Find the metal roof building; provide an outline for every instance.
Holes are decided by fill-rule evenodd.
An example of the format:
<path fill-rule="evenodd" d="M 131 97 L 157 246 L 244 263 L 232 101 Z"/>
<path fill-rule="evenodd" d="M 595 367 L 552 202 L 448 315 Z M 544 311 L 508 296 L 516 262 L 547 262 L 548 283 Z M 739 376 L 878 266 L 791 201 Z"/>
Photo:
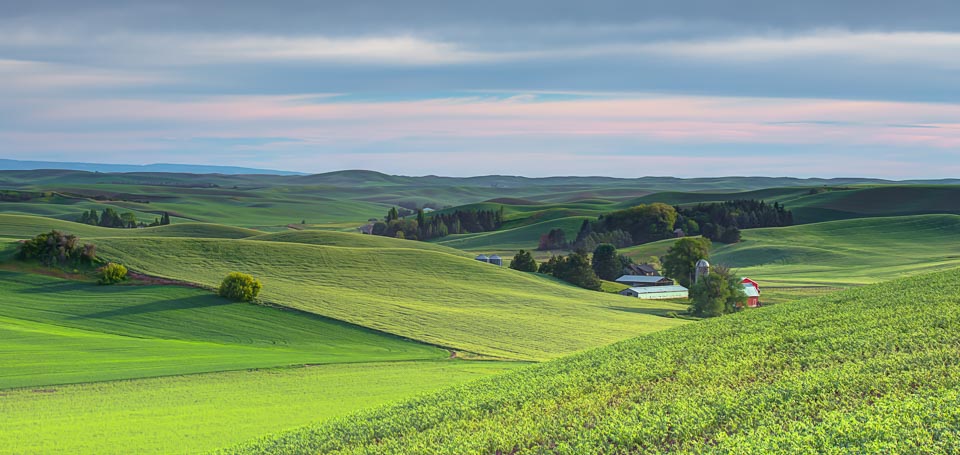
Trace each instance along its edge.
<path fill-rule="evenodd" d="M 634 287 L 659 286 L 670 286 L 674 285 L 674 280 L 660 276 L 630 275 L 624 275 L 614 280 L 618 283 L 625 284 Z"/>
<path fill-rule="evenodd" d="M 620 295 L 628 296 L 643 299 L 673 299 L 688 298 L 689 294 L 688 289 L 679 285 L 672 285 L 668 286 L 658 286 L 632 287 L 619 292 Z"/>

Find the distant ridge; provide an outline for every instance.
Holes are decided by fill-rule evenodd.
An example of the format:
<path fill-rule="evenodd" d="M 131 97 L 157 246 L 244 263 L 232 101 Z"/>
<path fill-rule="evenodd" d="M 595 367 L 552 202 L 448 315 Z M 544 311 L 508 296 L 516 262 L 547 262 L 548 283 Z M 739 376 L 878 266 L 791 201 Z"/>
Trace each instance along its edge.
<path fill-rule="evenodd" d="M 416 176 L 395 175 L 369 170 L 343 170 L 314 174 L 230 166 L 175 164 L 138 165 L 29 161 L 0 159 L 0 183 L 7 177 L 23 183 L 37 184 L 52 179 L 75 178 L 100 182 L 101 176 L 93 173 L 112 174 L 131 184 L 156 182 L 158 178 L 169 178 L 185 182 L 203 174 L 203 182 L 224 185 L 233 185 L 240 181 L 277 184 L 350 186 L 457 187 L 489 188 L 498 189 L 571 187 L 622 188 L 639 188 L 654 191 L 714 192 L 755 190 L 769 188 L 864 185 L 960 185 L 960 179 L 914 180 L 889 180 L 874 178 L 812 178 L 753 176 L 737 176 L 686 178 L 661 176 L 647 176 L 632 178 L 593 176 L 569 176 L 529 177 L 510 175 L 487 175 L 467 177 L 452 177 L 432 175 Z"/>
<path fill-rule="evenodd" d="M 305 175 L 302 173 L 276 170 L 228 166 L 177 164 L 160 163 L 144 165 L 112 164 L 69 162 L 33 161 L 24 161 L 8 159 L 0 159 L 0 170 L 38 170 L 42 169 L 73 170 L 110 173 L 146 172 L 163 173 L 217 174 L 231 175 L 252 174 L 275 175 Z"/>

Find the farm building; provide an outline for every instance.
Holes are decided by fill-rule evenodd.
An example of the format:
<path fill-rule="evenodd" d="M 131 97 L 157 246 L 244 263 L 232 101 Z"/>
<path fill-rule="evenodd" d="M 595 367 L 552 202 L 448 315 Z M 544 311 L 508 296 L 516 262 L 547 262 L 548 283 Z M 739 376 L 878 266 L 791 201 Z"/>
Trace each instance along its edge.
<path fill-rule="evenodd" d="M 619 292 L 620 295 L 628 296 L 643 299 L 678 299 L 687 298 L 689 294 L 688 289 L 679 285 L 672 285 L 668 286 L 658 286 L 632 287 Z"/>
<path fill-rule="evenodd" d="M 502 266 L 502 258 L 496 254 L 489 256 L 481 254 L 477 256 L 476 255 L 475 260 L 482 262 L 493 264 L 498 266 Z"/>
<path fill-rule="evenodd" d="M 671 286 L 674 285 L 674 280 L 660 276 L 628 275 L 624 275 L 615 280 L 616 282 L 633 287 Z"/>
<path fill-rule="evenodd" d="M 626 269 L 633 275 L 646 276 L 659 276 L 660 274 L 654 267 L 648 264 L 631 264 L 626 265 Z"/>
<path fill-rule="evenodd" d="M 745 292 L 747 296 L 747 306 L 752 308 L 760 306 L 760 291 L 758 283 L 748 278 L 742 278 L 741 282 L 743 286 Z"/>

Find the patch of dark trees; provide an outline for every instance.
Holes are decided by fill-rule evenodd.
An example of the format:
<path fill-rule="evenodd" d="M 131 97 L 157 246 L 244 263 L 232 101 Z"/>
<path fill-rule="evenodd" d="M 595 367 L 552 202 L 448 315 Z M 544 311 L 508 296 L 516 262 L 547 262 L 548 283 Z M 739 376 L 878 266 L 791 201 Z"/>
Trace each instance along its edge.
<path fill-rule="evenodd" d="M 96 258 L 96 247 L 92 244 L 81 244 L 78 238 L 74 235 L 54 230 L 48 233 L 41 234 L 31 239 L 21 242 L 17 255 L 20 260 L 37 260 L 46 266 L 76 266 L 82 264 L 92 264 Z"/>
<path fill-rule="evenodd" d="M 110 228 L 133 228 L 152 227 L 166 225 L 170 224 L 170 215 L 166 212 L 149 224 L 137 220 L 134 213 L 130 212 L 119 213 L 112 208 L 107 207 L 99 214 L 93 209 L 83 213 L 77 220 L 78 223 Z"/>
<path fill-rule="evenodd" d="M 794 224 L 793 213 L 775 201 L 772 205 L 760 200 L 735 200 L 720 203 L 700 204 L 690 207 L 677 207 L 678 218 L 677 227 L 681 229 L 685 235 L 700 235 L 713 241 L 724 243 L 736 243 L 740 241 L 740 229 L 792 226 Z"/>
<path fill-rule="evenodd" d="M 416 240 L 427 240 L 444 237 L 448 235 L 485 232 L 497 230 L 503 225 L 503 208 L 496 210 L 458 210 L 447 212 L 427 214 L 421 209 L 403 218 L 402 211 L 393 206 L 383 221 L 377 221 L 373 223 L 371 233 L 375 235 Z"/>
<path fill-rule="evenodd" d="M 694 206 L 676 207 L 661 203 L 642 205 L 602 215 L 596 220 L 584 220 L 575 239 L 569 241 L 562 229 L 554 229 L 540 237 L 538 250 L 575 249 L 590 251 L 602 244 L 609 244 L 621 248 L 681 236 L 701 235 L 713 241 L 724 243 L 738 243 L 741 238 L 740 229 L 768 227 L 780 227 L 793 225 L 793 214 L 777 202 L 769 204 L 761 200 L 734 200 L 718 203 L 702 203 Z"/>
<path fill-rule="evenodd" d="M 5 202 L 26 202 L 31 200 L 50 196 L 53 193 L 19 191 L 13 190 L 0 190 L 0 201 Z"/>

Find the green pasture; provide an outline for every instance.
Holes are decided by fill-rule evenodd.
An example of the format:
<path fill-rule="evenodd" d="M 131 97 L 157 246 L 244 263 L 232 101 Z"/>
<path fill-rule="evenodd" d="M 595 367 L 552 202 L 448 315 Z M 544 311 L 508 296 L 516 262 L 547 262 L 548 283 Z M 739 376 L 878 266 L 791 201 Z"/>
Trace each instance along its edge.
<path fill-rule="evenodd" d="M 220 452 L 226 454 L 336 454 L 593 453 L 954 453 L 960 444 L 960 356 L 960 270 L 954 269 L 754 310 L 675 328 L 438 392 L 392 406 L 364 412 L 253 441 Z"/>
<path fill-rule="evenodd" d="M 853 219 L 787 227 L 744 230 L 741 243 L 729 245 L 715 243 L 710 262 L 734 267 L 739 273 L 762 281 L 769 286 L 795 287 L 800 286 L 846 286 L 867 284 L 913 274 L 960 266 L 960 215 L 918 215 L 914 216 Z M 661 256 L 674 243 L 672 239 L 620 250 L 638 261 L 653 255 Z"/>
<path fill-rule="evenodd" d="M 531 360 L 549 358 L 678 325 L 684 322 L 662 316 L 683 306 L 631 299 L 584 290 L 537 274 L 520 272 L 475 261 L 469 257 L 436 251 L 402 248 L 358 248 L 247 240 L 136 238 L 103 238 L 96 240 L 101 256 L 150 274 L 214 286 L 230 271 L 249 272 L 263 281 L 262 300 L 440 346 L 496 357 Z M 356 235 L 360 242 L 372 239 Z"/>
<path fill-rule="evenodd" d="M 440 349 L 303 313 L 225 300 L 208 291 L 174 286 L 104 286 L 16 272 L 0 271 L 0 293 L 3 297 L 0 313 L 0 350 L 5 353 L 0 376 L 0 388 L 36 386 L 313 363 L 337 363 L 446 358 L 449 354 Z"/>
<path fill-rule="evenodd" d="M 423 361 L 320 365 L 308 367 L 252 370 L 0 391 L 0 413 L 3 417 L 0 434 L 0 453 L 21 454 L 151 454 L 200 453 L 235 444 L 267 434 L 326 421 L 358 410 L 371 408 L 513 369 L 524 364 L 513 362 L 478 362 L 439 360 Z"/>

